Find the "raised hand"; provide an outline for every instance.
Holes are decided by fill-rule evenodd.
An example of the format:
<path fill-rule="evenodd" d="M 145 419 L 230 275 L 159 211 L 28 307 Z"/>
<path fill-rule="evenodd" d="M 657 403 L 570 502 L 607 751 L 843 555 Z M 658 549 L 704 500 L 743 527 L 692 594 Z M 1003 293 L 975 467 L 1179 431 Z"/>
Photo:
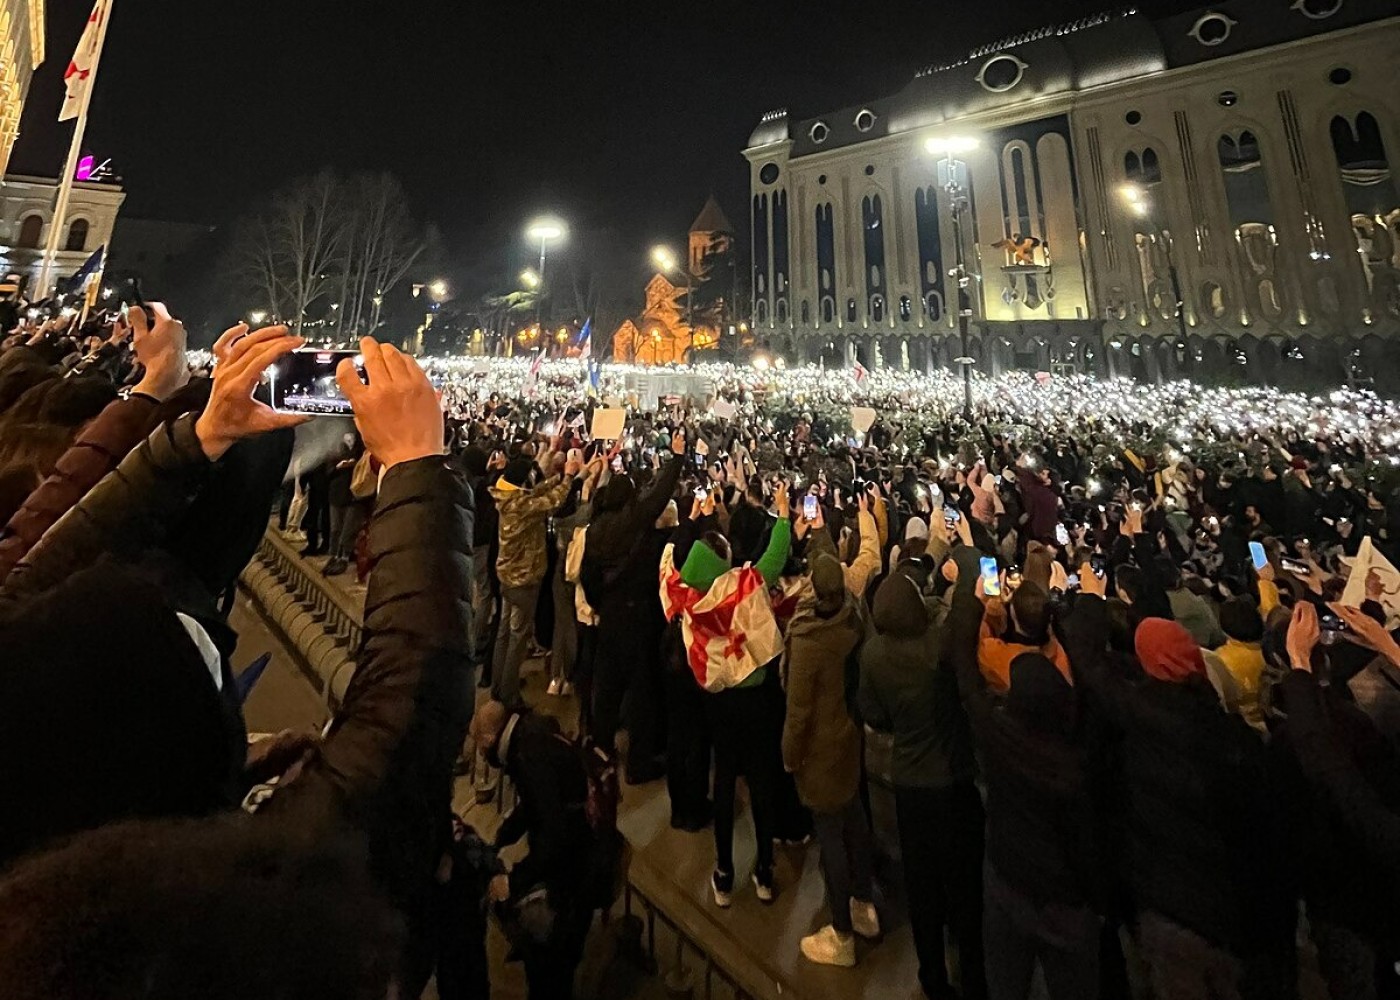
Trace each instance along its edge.
<path fill-rule="evenodd" d="M 368 384 L 361 381 L 353 362 L 347 358 L 341 361 L 336 372 L 337 384 L 353 407 L 357 426 L 367 449 L 387 468 L 405 462 L 443 453 L 444 417 L 436 392 L 416 361 L 389 345 L 382 345 L 372 338 L 363 338 L 360 342 Z"/>
<path fill-rule="evenodd" d="M 1312 672 L 1311 659 L 1312 653 L 1320 638 L 1320 627 L 1316 609 L 1312 603 L 1307 601 L 1300 601 L 1295 607 L 1287 634 L 1286 645 L 1292 669 Z"/>
<path fill-rule="evenodd" d="M 188 382 L 189 372 L 186 357 L 186 332 L 181 322 L 172 318 L 164 304 L 151 303 L 156 322 L 151 326 L 142 307 L 132 306 L 127 313 L 127 321 L 133 333 L 132 347 L 137 359 L 143 365 L 144 374 L 135 391 L 161 401 L 167 399 Z"/>
<path fill-rule="evenodd" d="M 302 338 L 289 335 L 286 326 L 275 326 L 260 330 L 243 338 L 231 347 L 226 361 L 216 367 L 209 401 L 196 423 L 196 432 L 204 452 L 211 461 L 217 460 L 238 440 L 276 429 L 294 426 L 310 418 L 303 415 L 278 413 L 252 396 L 265 370 L 276 360 L 305 343 Z"/>

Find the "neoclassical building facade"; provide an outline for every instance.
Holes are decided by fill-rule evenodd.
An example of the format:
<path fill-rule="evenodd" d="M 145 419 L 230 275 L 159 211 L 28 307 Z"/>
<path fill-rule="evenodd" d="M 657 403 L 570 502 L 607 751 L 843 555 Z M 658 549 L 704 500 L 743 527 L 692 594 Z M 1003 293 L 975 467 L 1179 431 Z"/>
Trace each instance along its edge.
<path fill-rule="evenodd" d="M 970 274 L 971 355 L 986 372 L 1018 367 L 1305 386 L 1345 380 L 1400 386 L 1400 183 L 1393 166 L 1400 154 L 1400 88 L 1396 87 L 1400 21 L 1394 0 L 1228 0 L 1194 12 L 1155 20 L 1130 10 L 1107 13 L 997 42 L 952 65 L 927 68 L 898 94 L 798 122 L 780 110 L 766 115 L 750 138 L 753 325 L 777 348 L 803 359 L 920 369 L 951 365 L 962 355 L 956 282 L 948 275 L 961 255 Z"/>

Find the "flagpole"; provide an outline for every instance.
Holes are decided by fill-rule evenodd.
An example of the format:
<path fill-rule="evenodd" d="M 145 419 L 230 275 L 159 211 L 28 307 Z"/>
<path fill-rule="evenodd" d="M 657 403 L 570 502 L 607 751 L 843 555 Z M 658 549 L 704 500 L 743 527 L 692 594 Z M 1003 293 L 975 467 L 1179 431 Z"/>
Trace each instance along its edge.
<path fill-rule="evenodd" d="M 60 241 L 62 236 L 86 130 L 91 100 L 115 0 L 107 0 L 104 16 L 100 20 L 93 61 L 89 71 L 76 122 L 65 169 L 59 184 L 51 226 L 39 276 L 38 289 L 41 297 L 47 297 Z"/>

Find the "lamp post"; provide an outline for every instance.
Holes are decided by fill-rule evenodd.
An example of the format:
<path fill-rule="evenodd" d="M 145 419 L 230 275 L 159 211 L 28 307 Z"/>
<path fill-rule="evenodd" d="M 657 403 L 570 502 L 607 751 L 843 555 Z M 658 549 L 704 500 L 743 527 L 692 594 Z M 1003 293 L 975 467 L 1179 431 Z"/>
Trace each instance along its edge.
<path fill-rule="evenodd" d="M 1160 242 L 1166 254 L 1169 278 L 1180 338 L 1184 344 L 1188 335 L 1185 315 L 1184 302 L 1178 268 L 1175 260 L 1173 241 L 1169 231 L 1157 223 L 1152 210 L 1152 202 L 1146 191 L 1134 183 L 1123 186 L 1120 193 L 1138 218 L 1146 220 L 1151 231 L 1148 235 L 1155 242 Z"/>
<path fill-rule="evenodd" d="M 538 242 L 540 246 L 539 268 L 537 274 L 540 293 L 537 302 L 537 323 L 543 324 L 543 303 L 545 292 L 544 286 L 548 245 L 552 241 L 562 239 L 565 234 L 565 228 L 561 221 L 551 218 L 540 218 L 531 223 L 526 232 L 527 237 L 533 242 Z"/>
<path fill-rule="evenodd" d="M 667 247 L 659 246 L 652 249 L 652 260 L 663 273 L 671 274 L 682 270 L 678 265 L 676 257 Z M 693 336 L 694 332 L 693 323 L 693 283 L 689 271 L 685 269 L 686 291 L 686 323 Z"/>
<path fill-rule="evenodd" d="M 970 422 L 972 415 L 971 369 L 973 360 L 970 354 L 969 327 L 972 309 L 969 291 L 970 277 L 967 270 L 962 230 L 962 216 L 969 206 L 966 192 L 960 181 L 958 167 L 966 168 L 966 164 L 954 158 L 955 154 L 970 152 L 978 147 L 978 140 L 967 137 L 953 136 L 926 140 L 926 148 L 929 153 L 941 157 L 940 168 L 948 174 L 944 188 L 948 197 L 955 244 L 955 266 L 948 273 L 957 283 L 958 317 L 962 356 L 955 360 L 962 366 L 964 390 L 964 418 Z"/>

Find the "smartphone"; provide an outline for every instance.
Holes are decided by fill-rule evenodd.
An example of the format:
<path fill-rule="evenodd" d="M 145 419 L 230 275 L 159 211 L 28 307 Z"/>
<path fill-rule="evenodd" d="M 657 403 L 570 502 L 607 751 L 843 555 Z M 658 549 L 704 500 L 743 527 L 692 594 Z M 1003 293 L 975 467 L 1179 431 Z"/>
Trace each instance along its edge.
<path fill-rule="evenodd" d="M 980 561 L 980 572 L 983 579 L 983 590 L 985 595 L 991 597 L 1001 596 L 1001 588 L 997 560 L 993 557 L 983 557 Z"/>
<path fill-rule="evenodd" d="M 1069 589 L 1074 590 L 1078 590 L 1081 584 L 1080 576 L 1077 574 L 1068 574 L 1066 578 L 1066 584 Z"/>
<path fill-rule="evenodd" d="M 962 518 L 961 511 L 955 507 L 944 507 L 944 517 L 945 525 L 949 528 L 954 528 L 958 525 Z"/>
<path fill-rule="evenodd" d="M 1014 590 L 1019 587 L 1023 579 L 1022 569 L 1017 566 L 1008 568 L 1006 576 L 1006 585 L 1009 590 Z"/>
<path fill-rule="evenodd" d="M 1055 537 L 1058 544 L 1062 547 L 1070 545 L 1070 538 L 1067 529 L 1063 523 L 1058 523 L 1055 528 Z"/>
<path fill-rule="evenodd" d="M 696 488 L 693 492 L 695 499 L 702 501 L 706 500 L 709 494 L 709 491 L 705 487 L 701 486 Z"/>
<path fill-rule="evenodd" d="M 1281 567 L 1286 571 L 1297 575 L 1306 576 L 1311 575 L 1311 570 L 1307 563 L 1300 560 L 1285 556 L 1280 559 Z"/>
<path fill-rule="evenodd" d="M 1248 545 L 1252 563 L 1256 571 L 1261 570 L 1268 564 L 1268 559 L 1263 544 L 1257 541 L 1251 541 Z"/>
<path fill-rule="evenodd" d="M 625 470 L 622 454 L 619 454 L 613 457 L 611 464 L 612 471 L 616 474 L 622 474 Z"/>
<path fill-rule="evenodd" d="M 1090 556 L 1090 561 L 1091 569 L 1096 577 L 1100 579 L 1104 578 L 1106 574 L 1106 556 L 1097 553 Z"/>
<path fill-rule="evenodd" d="M 363 357 L 355 350 L 304 350 L 284 355 L 271 368 L 272 408 L 281 412 L 328 416 L 350 416 L 353 412 L 352 404 L 341 393 L 335 377 L 336 369 L 342 360 L 350 358 L 364 378 Z"/>
<path fill-rule="evenodd" d="M 817 520 L 819 509 L 819 502 L 816 496 L 808 494 L 804 497 L 803 504 L 803 516 L 808 522 Z"/>

